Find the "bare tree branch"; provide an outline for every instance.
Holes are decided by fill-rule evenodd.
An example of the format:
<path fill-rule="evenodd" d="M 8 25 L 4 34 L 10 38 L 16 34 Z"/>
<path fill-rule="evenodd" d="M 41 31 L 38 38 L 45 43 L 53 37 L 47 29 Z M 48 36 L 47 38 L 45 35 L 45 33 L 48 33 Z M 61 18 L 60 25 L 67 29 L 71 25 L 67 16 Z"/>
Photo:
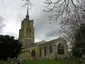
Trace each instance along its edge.
<path fill-rule="evenodd" d="M 85 25 L 85 1 L 83 2 L 81 3 L 83 4 L 81 4 L 77 6 L 76 5 L 77 9 L 75 8 L 71 14 L 70 12 L 70 16 L 64 17 L 62 19 L 60 23 L 64 33 L 66 33 L 69 37 L 70 39 L 71 37 L 71 41 L 70 42 L 75 40 L 74 35 L 74 34 L 78 28 L 79 29 L 82 25 Z"/>
<path fill-rule="evenodd" d="M 85 0 L 45 0 L 45 2 L 46 6 L 47 4 L 46 9 L 43 10 L 46 12 L 52 12 L 52 15 L 49 16 L 50 21 L 52 22 L 56 21 L 57 23 L 58 19 L 60 23 L 64 33 L 67 33 L 68 36 L 72 38 L 71 41 L 74 37 L 73 38 L 74 34 L 74 33 L 76 30 L 77 29 L 83 24 L 85 24 Z"/>
<path fill-rule="evenodd" d="M 54 21 L 57 20 L 61 18 L 61 16 L 65 16 L 66 14 L 69 14 L 70 12 L 73 12 L 73 9 L 77 9 L 77 4 L 75 4 L 74 2 L 79 3 L 80 1 L 79 0 L 55 0 L 55 1 L 54 0 L 45 0 L 45 2 L 44 3 L 47 5 L 45 7 L 46 7 L 46 9 L 44 9 L 45 12 L 54 12 L 54 14 L 51 16 L 52 20 L 51 21 Z M 53 18 L 52 18 L 53 15 Z M 56 16 L 54 17 L 54 16 Z M 81 2 L 82 2 L 82 1 Z"/>

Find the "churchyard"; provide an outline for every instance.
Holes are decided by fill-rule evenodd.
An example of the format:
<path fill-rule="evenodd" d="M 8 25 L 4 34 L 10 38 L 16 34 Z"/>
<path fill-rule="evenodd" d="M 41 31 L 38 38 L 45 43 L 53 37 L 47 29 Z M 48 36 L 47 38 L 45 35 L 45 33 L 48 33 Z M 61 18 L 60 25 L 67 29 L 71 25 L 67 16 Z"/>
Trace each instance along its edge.
<path fill-rule="evenodd" d="M 0 1 L 0 5 L 3 7 L 0 7 L 1 12 L 0 13 L 0 50 L 0 64 L 85 64 L 85 1 L 83 0 L 45 0 L 41 3 L 42 0 L 36 0 L 32 3 L 32 1 L 30 0 L 23 0 L 24 6 L 20 0 L 17 1 L 17 0 L 12 1 L 10 0 L 5 1 Z M 24 11 L 25 7 L 26 5 L 26 15 L 24 18 L 24 13 L 21 12 Z M 29 12 L 32 7 L 32 5 L 34 5 L 35 8 L 31 11 L 33 12 Z M 20 21 L 21 27 L 18 27 L 19 26 L 17 22 Z M 5 27 L 5 23 L 2 22 L 7 21 L 6 27 Z M 32 13 L 32 18 L 30 17 L 30 13 Z M 3 26 L 5 28 L 4 31 L 2 31 Z M 43 8 L 42 3 L 44 3 L 44 10 Z M 43 40 L 38 42 L 37 42 L 38 40 Z M 47 22 L 47 20 L 52 22 Z M 17 33 L 19 35 L 16 37 Z M 23 20 L 20 18 L 23 17 Z M 15 4 L 20 4 L 18 5 Z M 41 11 L 43 10 L 44 12 Z M 32 4 L 34 3 L 36 4 Z M 17 29 L 18 28 L 18 32 Z M 36 37 L 35 35 L 36 33 Z M 69 41 L 69 45 L 68 43 Z M 44 13 L 45 12 L 47 13 Z M 7 33 L 4 33 L 5 32 Z M 14 38 L 15 37 L 17 38 Z"/>

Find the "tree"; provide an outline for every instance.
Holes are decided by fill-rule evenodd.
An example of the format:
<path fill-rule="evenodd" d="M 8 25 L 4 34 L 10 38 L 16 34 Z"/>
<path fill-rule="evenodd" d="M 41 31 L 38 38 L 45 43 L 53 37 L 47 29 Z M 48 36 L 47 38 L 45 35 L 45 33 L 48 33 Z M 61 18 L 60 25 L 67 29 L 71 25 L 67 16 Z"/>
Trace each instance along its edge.
<path fill-rule="evenodd" d="M 69 37 L 73 37 L 72 38 L 70 41 L 72 46 L 72 52 L 73 56 L 77 57 L 82 58 L 82 56 L 85 56 L 85 49 L 84 51 L 85 47 L 85 40 L 84 42 L 85 36 L 85 1 L 83 1 L 82 4 L 78 5 L 77 8 L 78 10 L 75 9 L 73 12 L 73 14 L 72 14 L 68 17 L 63 20 L 62 21 L 61 25 L 62 23 L 66 29 L 67 26 L 66 32 L 68 33 Z M 76 13 L 76 11 L 77 11 L 77 12 Z"/>
<path fill-rule="evenodd" d="M 43 10 L 47 12 L 52 12 L 53 15 L 49 17 L 51 21 L 58 21 L 59 20 L 64 33 L 68 36 L 70 43 L 71 41 L 72 49 L 72 54 L 77 57 L 82 57 L 82 54 L 83 56 L 85 52 L 84 48 L 85 50 L 85 43 L 84 38 L 85 40 L 85 33 L 84 35 L 85 31 L 85 0 L 56 0 L 58 1 L 54 0 L 46 0 L 45 3 L 47 6 L 46 5 L 46 10 Z"/>
<path fill-rule="evenodd" d="M 72 13 L 74 9 L 78 10 L 77 7 L 77 5 L 79 5 L 85 1 L 83 0 L 45 0 L 45 2 L 43 2 L 47 5 L 45 5 L 46 9 L 43 11 L 48 12 L 52 12 L 52 15 L 50 16 L 49 17 L 51 21 L 56 21 L 62 17 L 64 17 L 64 18 L 70 15 L 70 13 Z"/>
<path fill-rule="evenodd" d="M 82 56 L 85 56 L 85 24 L 82 24 L 78 30 L 76 31 L 74 35 L 75 39 L 72 49 L 72 55 L 78 58 L 82 58 Z"/>
<path fill-rule="evenodd" d="M 22 44 L 18 42 L 20 41 L 16 40 L 15 40 L 13 36 L 5 35 L 6 36 L 0 35 L 0 59 L 5 60 L 7 60 L 8 57 L 12 58 L 17 57 L 21 50 Z"/>
<path fill-rule="evenodd" d="M 45 5 L 46 9 L 43 10 L 46 12 L 52 13 L 53 14 L 49 16 L 49 20 L 52 22 L 60 22 L 61 28 L 62 28 L 61 33 L 65 34 L 63 35 L 67 37 L 65 38 L 69 38 L 67 39 L 71 41 L 74 39 L 73 34 L 76 28 L 77 29 L 78 28 L 80 23 L 83 23 L 81 19 L 82 18 L 83 19 L 84 19 L 83 16 L 84 18 L 84 14 L 83 11 L 84 13 L 85 1 L 83 0 L 45 0 L 45 2 L 43 2 L 47 5 Z"/>
<path fill-rule="evenodd" d="M 85 0 L 45 0 L 46 7 L 45 5 L 46 9 L 43 11 L 50 12 L 53 14 L 49 16 L 50 21 L 59 21 L 61 25 L 61 28 L 64 30 L 62 30 L 65 34 L 66 36 L 67 34 L 68 39 L 72 40 L 73 38 L 74 40 L 73 34 L 76 28 L 77 29 L 83 22 L 84 24 L 85 14 Z M 70 37 L 72 38 L 69 38 Z"/>

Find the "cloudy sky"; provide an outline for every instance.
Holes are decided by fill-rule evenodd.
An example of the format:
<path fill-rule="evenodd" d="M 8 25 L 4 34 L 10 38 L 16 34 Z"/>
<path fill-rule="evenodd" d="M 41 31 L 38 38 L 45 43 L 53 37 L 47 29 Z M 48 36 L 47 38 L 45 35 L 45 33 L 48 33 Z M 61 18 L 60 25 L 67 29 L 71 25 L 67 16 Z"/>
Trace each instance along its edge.
<path fill-rule="evenodd" d="M 50 40 L 60 37 L 60 27 L 58 23 L 54 23 L 50 24 L 50 22 L 48 18 L 49 15 L 50 14 L 43 11 L 44 7 L 44 2 L 43 4 L 44 0 L 34 0 L 32 1 L 33 5 L 29 13 L 30 19 L 33 19 L 34 21 L 35 35 L 35 42 L 43 40 Z M 2 33 L 0 34 L 5 34 L 13 36 L 17 39 L 18 38 L 19 30 L 21 26 L 21 21 L 25 18 L 26 12 L 26 7 L 22 7 L 22 4 L 23 6 L 25 2 L 22 0 L 0 0 L 0 16 L 4 17 L 5 20 L 4 21 L 6 25 L 4 28 Z"/>

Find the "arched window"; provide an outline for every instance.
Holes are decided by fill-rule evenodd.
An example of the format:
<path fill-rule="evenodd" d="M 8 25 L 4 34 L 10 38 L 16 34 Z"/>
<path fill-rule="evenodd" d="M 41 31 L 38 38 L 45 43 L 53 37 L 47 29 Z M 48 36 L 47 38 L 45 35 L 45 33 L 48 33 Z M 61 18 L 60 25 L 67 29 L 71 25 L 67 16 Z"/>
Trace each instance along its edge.
<path fill-rule="evenodd" d="M 26 28 L 26 33 L 28 36 L 28 28 Z"/>
<path fill-rule="evenodd" d="M 64 54 L 64 45 L 61 43 L 59 43 L 58 48 L 58 54 Z"/>
<path fill-rule="evenodd" d="M 46 47 L 44 47 L 44 56 L 46 56 L 47 55 L 46 51 Z"/>
<path fill-rule="evenodd" d="M 31 28 L 29 28 L 29 33 L 31 33 Z"/>
<path fill-rule="evenodd" d="M 41 48 L 40 47 L 39 51 L 40 49 L 40 57 L 42 54 Z"/>
<path fill-rule="evenodd" d="M 52 45 L 49 45 L 49 52 L 52 53 L 53 52 L 52 47 Z"/>
<path fill-rule="evenodd" d="M 31 37 L 31 28 L 29 28 L 29 37 Z"/>
<path fill-rule="evenodd" d="M 37 56 L 36 55 L 36 54 L 35 50 L 32 50 L 31 55 L 33 57 Z"/>

